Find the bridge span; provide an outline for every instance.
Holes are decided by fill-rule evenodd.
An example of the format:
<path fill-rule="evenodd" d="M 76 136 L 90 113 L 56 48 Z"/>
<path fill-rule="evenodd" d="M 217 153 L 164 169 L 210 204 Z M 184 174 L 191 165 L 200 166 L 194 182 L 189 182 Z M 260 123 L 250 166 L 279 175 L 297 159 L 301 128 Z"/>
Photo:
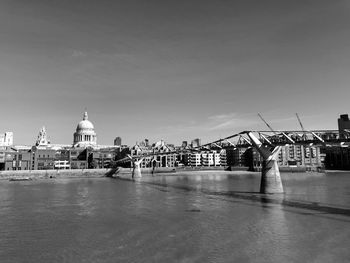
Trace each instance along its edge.
<path fill-rule="evenodd" d="M 133 165 L 132 178 L 142 178 L 140 164 L 145 157 L 169 154 L 194 152 L 203 150 L 232 148 L 255 148 L 263 159 L 261 175 L 260 193 L 269 194 L 283 193 L 284 191 L 278 164 L 277 158 L 282 146 L 291 145 L 300 145 L 330 147 L 350 147 L 350 130 L 345 130 L 341 132 L 334 130 L 323 130 L 307 131 L 303 130 L 301 131 L 244 131 L 204 144 L 200 146 L 187 148 L 165 153 L 156 152 L 134 156 L 128 156 L 117 161 L 116 165 L 123 162 L 131 161 Z M 111 173 L 118 171 L 116 166 Z"/>

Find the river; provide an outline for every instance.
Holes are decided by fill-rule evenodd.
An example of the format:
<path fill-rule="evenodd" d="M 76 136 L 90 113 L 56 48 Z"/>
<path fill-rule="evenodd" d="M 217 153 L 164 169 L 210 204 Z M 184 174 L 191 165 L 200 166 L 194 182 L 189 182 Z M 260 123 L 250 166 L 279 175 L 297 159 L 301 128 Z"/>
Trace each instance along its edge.
<path fill-rule="evenodd" d="M 18 182 L 0 181 L 0 262 L 164 262 L 350 262 L 350 173 L 343 172 L 319 173 L 281 173 L 286 194 L 265 195 L 259 194 L 260 173 L 212 171 L 210 172 L 194 172 L 145 177 L 140 181 L 117 180 L 107 178 L 53 179 Z"/>

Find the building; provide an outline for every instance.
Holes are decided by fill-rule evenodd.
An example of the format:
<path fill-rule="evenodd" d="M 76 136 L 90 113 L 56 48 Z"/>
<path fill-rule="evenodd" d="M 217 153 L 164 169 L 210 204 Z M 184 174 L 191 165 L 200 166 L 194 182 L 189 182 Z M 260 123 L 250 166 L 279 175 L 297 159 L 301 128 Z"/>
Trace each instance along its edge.
<path fill-rule="evenodd" d="M 29 151 L 27 150 L 21 150 L 17 149 L 14 147 L 8 147 L 0 151 L 0 170 L 30 170 L 31 164 L 31 155 Z"/>
<path fill-rule="evenodd" d="M 338 119 L 338 127 L 339 133 L 344 133 L 345 129 L 346 130 L 350 131 L 350 122 L 348 114 L 342 114 Z"/>
<path fill-rule="evenodd" d="M 83 119 L 83 120 L 79 122 L 77 126 L 76 131 L 73 136 L 73 146 L 76 147 L 81 147 L 96 146 L 97 144 L 97 136 L 94 130 L 94 125 L 88 120 L 88 116 L 87 112 L 84 112 Z"/>
<path fill-rule="evenodd" d="M 106 148 L 102 149 L 94 150 L 89 154 L 88 162 L 89 160 L 89 168 L 108 168 L 113 167 L 116 157 L 119 153 L 120 152 L 120 148 Z"/>
<path fill-rule="evenodd" d="M 121 146 L 122 145 L 122 141 L 121 137 L 116 137 L 114 141 L 114 145 L 117 146 Z"/>
<path fill-rule="evenodd" d="M 94 125 L 89 121 L 87 112 L 84 111 L 83 120 L 79 122 L 73 136 L 73 144 L 66 145 L 52 144 L 48 138 L 46 128 L 42 127 L 37 136 L 34 146 L 12 146 L 13 142 L 13 132 L 8 132 L 0 135 L 0 170 L 41 170 L 64 169 L 77 169 L 100 168 L 107 168 L 113 166 L 115 160 L 125 157 L 129 152 L 129 147 L 125 145 L 121 145 L 121 138 L 117 137 L 115 141 L 115 145 L 97 145 L 97 136 L 94 130 Z M 148 139 L 143 143 L 148 146 Z"/>
<path fill-rule="evenodd" d="M 55 160 L 56 150 L 52 149 L 48 147 L 38 146 L 33 146 L 31 150 L 31 154 L 32 164 L 31 170 L 50 170 L 54 169 L 55 165 Z"/>
<path fill-rule="evenodd" d="M 179 161 L 179 155 L 175 152 L 175 148 L 172 144 L 167 144 L 162 140 L 150 145 L 148 140 L 146 138 L 144 141 L 136 143 L 130 150 L 130 155 L 133 156 L 149 155 L 151 156 L 147 156 L 143 157 L 143 160 L 140 165 L 141 168 L 156 167 L 174 167 L 178 165 Z M 156 153 L 155 155 L 151 155 L 150 154 Z"/>
<path fill-rule="evenodd" d="M 12 146 L 13 144 L 13 132 L 4 132 L 6 133 L 1 133 L 0 136 L 0 146 Z"/>
<path fill-rule="evenodd" d="M 278 165 L 281 167 L 301 166 L 306 167 L 323 167 L 324 156 L 321 152 L 321 147 L 319 146 L 290 145 L 285 145 L 287 146 L 282 146 L 280 151 L 278 155 Z M 247 156 L 244 158 L 248 158 L 252 163 L 248 164 L 249 167 L 262 167 L 263 159 L 259 153 L 256 149 L 252 149 L 251 153 L 251 157 Z"/>
<path fill-rule="evenodd" d="M 246 165 L 246 161 L 244 157 L 247 149 L 245 148 L 240 148 L 228 147 L 230 148 L 226 148 L 226 155 L 227 165 L 230 166 L 240 167 Z"/>
<path fill-rule="evenodd" d="M 219 154 L 220 156 L 220 166 L 227 166 L 227 158 L 226 149 L 222 149 Z"/>
<path fill-rule="evenodd" d="M 199 153 L 190 153 L 188 159 L 188 164 L 191 166 L 200 166 L 202 165 L 201 158 L 201 154 Z"/>
<path fill-rule="evenodd" d="M 325 159 L 325 168 L 327 169 L 346 170 L 350 170 L 350 151 L 348 147 L 344 147 L 340 146 L 338 147 L 334 147 L 328 148 L 328 147 L 324 149 L 323 150 L 326 156 Z M 338 129 L 339 133 L 342 138 L 348 138 L 350 129 L 350 122 L 348 114 L 342 114 L 338 119 Z"/>
<path fill-rule="evenodd" d="M 48 146 L 50 143 L 47 137 L 47 134 L 45 126 L 43 126 L 38 135 L 37 139 L 35 143 L 36 146 Z"/>
<path fill-rule="evenodd" d="M 175 149 L 174 145 L 170 144 L 166 144 L 163 140 L 161 140 L 152 145 L 152 152 L 160 153 L 161 154 L 157 155 L 155 159 L 159 167 L 175 167 L 177 164 L 178 155 L 179 154 L 175 153 Z M 154 163 L 156 162 L 152 160 L 153 164 Z M 151 164 L 154 166 L 156 165 Z"/>
<path fill-rule="evenodd" d="M 201 145 L 201 140 L 198 138 L 195 139 L 191 141 L 191 146 L 195 148 L 198 147 L 202 146 Z"/>
<path fill-rule="evenodd" d="M 349 148 L 341 147 L 335 147 L 333 148 L 326 148 L 325 151 L 326 155 L 325 160 L 325 168 L 331 170 L 350 170 L 350 150 Z"/>
<path fill-rule="evenodd" d="M 88 163 L 89 149 L 87 148 L 73 148 L 71 149 L 70 150 L 70 165 L 71 169 L 87 169 L 88 167 Z"/>
<path fill-rule="evenodd" d="M 213 150 L 204 151 L 193 153 L 188 153 L 187 156 L 187 164 L 184 165 L 187 165 L 196 167 L 197 166 L 225 166 L 227 165 L 226 154 L 226 150 L 223 149 L 219 151 Z"/>
<path fill-rule="evenodd" d="M 55 169 L 69 169 L 71 168 L 70 163 L 70 150 L 68 149 L 60 148 L 62 149 L 57 149 L 55 153 L 54 168 Z"/>

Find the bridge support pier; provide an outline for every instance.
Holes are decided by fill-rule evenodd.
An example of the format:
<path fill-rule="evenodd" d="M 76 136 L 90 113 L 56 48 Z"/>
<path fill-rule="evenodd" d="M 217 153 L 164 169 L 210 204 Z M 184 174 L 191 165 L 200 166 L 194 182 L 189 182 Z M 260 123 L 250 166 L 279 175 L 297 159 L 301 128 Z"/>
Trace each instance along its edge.
<path fill-rule="evenodd" d="M 271 151 L 261 143 L 259 139 L 255 137 L 253 133 L 249 131 L 248 135 L 252 143 L 257 150 L 263 158 L 262 173 L 261 178 L 260 193 L 284 193 L 282 182 L 279 170 L 277 158 L 279 153 L 281 149 L 281 146 L 277 146 Z"/>
<path fill-rule="evenodd" d="M 136 161 L 132 160 L 133 165 L 132 176 L 133 179 L 137 178 L 141 178 L 142 176 L 141 172 L 141 168 L 140 165 L 143 160 L 143 158 L 140 158 L 142 159 Z"/>
<path fill-rule="evenodd" d="M 270 158 L 265 159 L 264 157 L 262 168 L 261 182 L 260 187 L 260 193 L 283 193 L 284 191 L 280 174 L 278 164 L 276 158 L 276 156 L 271 155 Z M 279 146 L 276 154 L 277 156 L 279 151 L 280 151 L 280 148 Z"/>

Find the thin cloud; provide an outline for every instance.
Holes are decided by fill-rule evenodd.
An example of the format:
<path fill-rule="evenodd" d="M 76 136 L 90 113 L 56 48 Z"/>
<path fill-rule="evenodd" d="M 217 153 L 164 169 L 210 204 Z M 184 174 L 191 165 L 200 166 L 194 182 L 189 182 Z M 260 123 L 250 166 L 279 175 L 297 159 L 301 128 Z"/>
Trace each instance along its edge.
<path fill-rule="evenodd" d="M 251 128 L 255 126 L 258 122 L 258 121 L 253 118 L 253 114 L 245 114 L 231 113 L 228 113 L 224 114 L 216 115 L 208 117 L 209 123 L 208 121 L 208 125 L 210 125 L 208 129 L 211 130 L 220 130 L 233 129 L 237 130 L 237 128 L 249 127 Z"/>
<path fill-rule="evenodd" d="M 86 53 L 80 50 L 73 50 L 72 55 L 72 57 L 85 57 L 88 55 Z"/>
<path fill-rule="evenodd" d="M 259 122 L 258 120 L 254 119 L 252 114 L 248 114 L 228 113 L 221 114 L 207 117 L 207 119 L 199 121 L 196 120 L 181 124 L 182 125 L 167 126 L 162 129 L 164 131 L 169 131 L 179 133 L 183 133 L 197 131 L 201 130 L 202 131 L 216 131 L 220 130 L 224 131 L 231 130 L 237 130 L 245 128 L 249 128 L 251 129 L 255 127 Z"/>

